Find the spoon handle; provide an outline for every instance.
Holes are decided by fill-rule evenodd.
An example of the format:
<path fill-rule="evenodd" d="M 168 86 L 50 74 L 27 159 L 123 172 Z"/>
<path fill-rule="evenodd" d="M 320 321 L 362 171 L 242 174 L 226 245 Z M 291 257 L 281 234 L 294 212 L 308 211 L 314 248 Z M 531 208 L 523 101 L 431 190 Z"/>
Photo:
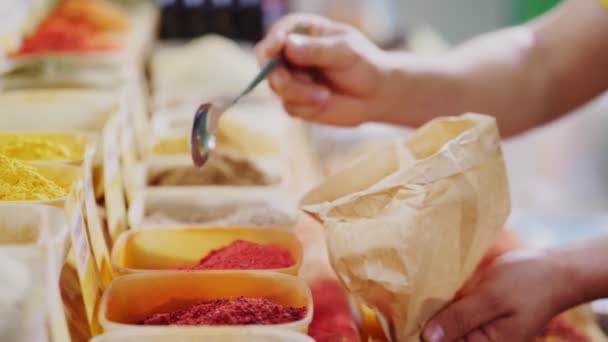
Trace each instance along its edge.
<path fill-rule="evenodd" d="M 266 77 L 281 61 L 281 57 L 275 57 L 268 62 L 246 88 L 234 99 L 233 104 L 237 103 L 240 99 L 252 91 L 259 83 L 263 81 Z"/>

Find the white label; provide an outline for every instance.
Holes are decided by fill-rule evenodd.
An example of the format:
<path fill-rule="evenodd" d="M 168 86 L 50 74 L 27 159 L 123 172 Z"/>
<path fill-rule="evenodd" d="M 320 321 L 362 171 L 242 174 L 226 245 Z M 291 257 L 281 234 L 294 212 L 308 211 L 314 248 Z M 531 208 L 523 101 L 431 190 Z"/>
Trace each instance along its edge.
<path fill-rule="evenodd" d="M 117 136 L 113 130 L 111 134 L 106 134 L 105 139 L 105 162 L 104 179 L 107 186 L 109 186 L 119 170 L 119 160 Z"/>
<path fill-rule="evenodd" d="M 82 210 L 80 203 L 77 203 L 74 209 L 71 231 L 73 249 L 78 265 L 78 270 L 81 280 L 85 275 L 90 253 L 90 249 L 87 236 Z"/>
<path fill-rule="evenodd" d="M 91 164 L 91 160 L 93 157 L 90 151 L 88 151 L 85 157 L 84 168 L 84 176 L 85 200 L 86 202 L 95 201 L 94 186 L 92 178 L 92 172 L 93 172 Z"/>

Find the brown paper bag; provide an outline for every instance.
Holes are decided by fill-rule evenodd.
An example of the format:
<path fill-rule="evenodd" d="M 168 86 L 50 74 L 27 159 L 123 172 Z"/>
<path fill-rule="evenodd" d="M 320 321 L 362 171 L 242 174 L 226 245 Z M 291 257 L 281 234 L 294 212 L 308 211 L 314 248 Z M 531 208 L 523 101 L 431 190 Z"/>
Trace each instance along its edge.
<path fill-rule="evenodd" d="M 472 272 L 505 222 L 510 210 L 507 176 L 502 156 L 499 133 L 494 119 L 483 115 L 467 114 L 457 117 L 436 119 L 421 128 L 410 138 L 393 143 L 365 156 L 331 177 L 304 197 L 301 203 L 304 210 L 323 222 L 332 266 L 350 292 L 376 310 L 388 336 L 397 341 L 419 341 L 420 331 L 426 321 L 450 300 Z"/>

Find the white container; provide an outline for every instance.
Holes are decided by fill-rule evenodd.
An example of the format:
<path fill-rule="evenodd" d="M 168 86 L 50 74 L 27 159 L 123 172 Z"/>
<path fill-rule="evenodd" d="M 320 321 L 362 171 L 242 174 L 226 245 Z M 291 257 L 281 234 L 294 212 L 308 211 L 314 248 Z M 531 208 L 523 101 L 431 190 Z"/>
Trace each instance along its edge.
<path fill-rule="evenodd" d="M 50 320 L 57 319 L 55 303 L 60 294 L 58 284 L 61 270 L 67 251 L 68 230 L 64 210 L 42 205 L 10 204 L 3 202 L 0 206 L 0 259 L 2 264 L 0 276 L 0 286 L 6 286 L 0 293 L 0 305 L 15 309 L 15 315 L 21 315 L 15 320 L 21 325 L 7 324 L 12 328 L 22 331 L 23 336 L 31 336 L 31 341 L 40 341 L 41 336 L 46 336 L 47 322 L 50 327 L 57 325 Z M 14 317 L 11 312 L 1 309 L 3 317 L 10 318 Z M 23 301 L 14 299 L 23 297 Z M 17 341 L 10 339 L 6 341 Z"/>
<path fill-rule="evenodd" d="M 263 178 L 265 183 L 259 184 L 251 184 L 235 185 L 241 181 L 237 178 L 242 176 L 242 170 L 237 169 L 225 171 L 225 168 L 217 167 L 217 172 L 226 173 L 233 181 L 222 184 L 215 184 L 206 181 L 200 184 L 195 184 L 199 181 L 186 181 L 190 176 L 204 171 L 202 169 L 198 169 L 193 166 L 190 155 L 160 156 L 150 157 L 141 162 L 137 170 L 140 174 L 135 177 L 139 183 L 135 186 L 140 189 L 149 186 L 211 186 L 232 187 L 238 189 L 252 186 L 278 188 L 285 188 L 288 183 L 288 173 L 289 169 L 286 161 L 279 157 L 246 157 L 226 151 L 221 151 L 216 150 L 215 156 L 219 158 L 220 152 L 229 159 L 248 162 L 253 171 Z M 177 182 L 157 181 L 163 173 L 168 175 L 173 170 L 184 170 L 184 173 L 178 177 L 169 177 L 174 178 Z M 209 166 L 214 161 L 208 161 L 204 172 L 209 172 Z M 196 175 L 191 178 L 198 178 Z M 184 180 L 184 184 L 179 182 Z"/>
<path fill-rule="evenodd" d="M 0 106 L 1 110 L 0 121 L 0 130 L 27 131 L 45 130 L 50 131 L 89 131 L 100 132 L 110 117 L 120 109 L 120 99 L 117 92 L 97 90 L 65 89 L 37 89 L 35 90 L 17 90 L 0 92 Z"/>
<path fill-rule="evenodd" d="M 246 187 L 237 189 L 233 187 L 149 187 L 136 193 L 134 200 L 129 209 L 129 224 L 132 229 L 165 227 L 194 226 L 263 226 L 291 228 L 299 216 L 297 201 L 294 196 L 285 191 L 260 187 Z"/>

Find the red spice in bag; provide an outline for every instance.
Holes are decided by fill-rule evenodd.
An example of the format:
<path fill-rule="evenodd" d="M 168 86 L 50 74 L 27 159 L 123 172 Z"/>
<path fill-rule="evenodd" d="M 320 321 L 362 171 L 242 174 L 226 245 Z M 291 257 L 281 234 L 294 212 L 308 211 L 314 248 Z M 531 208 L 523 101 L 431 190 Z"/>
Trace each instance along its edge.
<path fill-rule="evenodd" d="M 301 308 L 287 307 L 272 302 L 264 298 L 254 298 L 240 297 L 235 300 L 227 300 L 221 299 L 202 302 L 186 309 L 167 313 L 156 314 L 149 317 L 140 322 L 141 325 L 250 325 L 259 324 L 263 325 L 288 323 L 300 320 L 306 315 L 306 307 Z"/>
<path fill-rule="evenodd" d="M 319 342 L 341 341 L 346 342 L 358 342 L 361 340 L 356 326 L 350 310 L 345 291 L 337 280 L 333 279 L 317 279 L 310 284 L 311 290 L 313 296 L 314 306 L 313 320 L 309 328 L 309 335 Z"/>
<path fill-rule="evenodd" d="M 269 245 L 264 245 L 242 240 L 236 240 L 229 245 L 212 251 L 202 259 L 197 265 L 191 266 L 181 266 L 176 268 L 183 270 L 202 270 L 235 269 L 275 269 L 289 267 L 295 264 L 294 259 L 289 251 L 281 247 Z"/>

